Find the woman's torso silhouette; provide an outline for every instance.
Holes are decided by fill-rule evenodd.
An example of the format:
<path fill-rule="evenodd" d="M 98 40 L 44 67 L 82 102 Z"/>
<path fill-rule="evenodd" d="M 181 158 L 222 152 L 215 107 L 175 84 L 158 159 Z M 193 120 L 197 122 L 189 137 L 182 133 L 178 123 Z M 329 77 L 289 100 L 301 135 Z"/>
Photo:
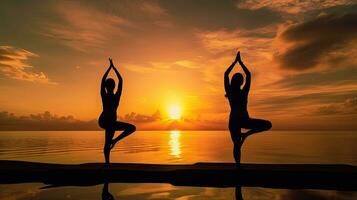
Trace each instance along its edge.
<path fill-rule="evenodd" d="M 102 97 L 102 102 L 103 110 L 99 118 L 99 124 L 103 129 L 110 127 L 110 125 L 116 122 L 117 118 L 117 110 L 119 103 L 119 98 L 117 95 L 108 93 L 103 96 Z"/>
<path fill-rule="evenodd" d="M 230 117 L 231 118 L 244 120 L 249 118 L 248 110 L 247 109 L 248 99 L 248 95 L 243 93 L 242 91 L 232 91 L 228 96 L 229 103 L 231 108 Z"/>

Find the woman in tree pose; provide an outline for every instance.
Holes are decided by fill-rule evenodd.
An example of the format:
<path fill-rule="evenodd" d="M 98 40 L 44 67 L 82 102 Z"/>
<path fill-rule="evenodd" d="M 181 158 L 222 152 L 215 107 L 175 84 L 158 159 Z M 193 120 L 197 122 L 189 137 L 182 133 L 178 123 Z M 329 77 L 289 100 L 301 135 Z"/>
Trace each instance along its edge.
<path fill-rule="evenodd" d="M 134 132 L 137 128 L 133 125 L 128 123 L 117 121 L 117 110 L 122 92 L 123 79 L 118 71 L 114 65 L 111 59 L 109 59 L 110 65 L 103 76 L 101 82 L 101 92 L 100 90 L 101 95 L 103 110 L 99 118 L 99 126 L 105 130 L 105 138 L 104 151 L 105 161 L 106 165 L 109 165 L 110 150 L 114 147 L 117 142 Z M 111 69 L 113 69 L 119 81 L 116 92 L 114 94 L 115 82 L 112 78 L 107 78 L 108 74 Z M 113 139 L 115 131 L 123 131 L 119 136 Z"/>
<path fill-rule="evenodd" d="M 272 126 L 271 122 L 266 120 L 250 118 L 247 108 L 248 100 L 248 94 L 250 89 L 251 79 L 251 75 L 249 71 L 242 61 L 240 56 L 240 52 L 238 51 L 236 58 L 232 64 L 227 69 L 224 74 L 224 83 L 226 95 L 227 99 L 228 98 L 231 110 L 229 120 L 229 128 L 230 132 L 234 145 L 233 153 L 236 163 L 239 164 L 241 155 L 241 147 L 246 138 L 250 135 L 260 132 L 264 131 L 269 130 Z M 229 75 L 232 70 L 238 61 L 243 70 L 246 76 L 245 85 L 241 88 L 244 81 L 243 75 L 240 73 L 235 73 L 232 77 L 231 82 L 229 79 Z M 241 128 L 250 129 L 245 133 L 241 133 Z"/>

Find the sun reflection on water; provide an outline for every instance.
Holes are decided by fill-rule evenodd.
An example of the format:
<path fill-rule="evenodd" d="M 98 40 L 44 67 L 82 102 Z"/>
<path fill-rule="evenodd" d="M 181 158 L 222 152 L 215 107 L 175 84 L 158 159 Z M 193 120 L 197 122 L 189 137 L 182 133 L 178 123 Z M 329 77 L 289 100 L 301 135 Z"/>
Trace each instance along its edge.
<path fill-rule="evenodd" d="M 172 130 L 170 133 L 170 138 L 169 142 L 170 148 L 170 155 L 174 156 L 175 157 L 180 158 L 181 156 L 181 150 L 180 135 L 180 131 L 178 130 Z"/>

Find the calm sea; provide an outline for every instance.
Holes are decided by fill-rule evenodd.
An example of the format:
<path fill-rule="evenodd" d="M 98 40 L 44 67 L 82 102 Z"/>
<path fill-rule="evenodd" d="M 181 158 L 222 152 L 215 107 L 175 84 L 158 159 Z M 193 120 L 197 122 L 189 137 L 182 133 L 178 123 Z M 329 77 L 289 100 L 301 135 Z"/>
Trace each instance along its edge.
<path fill-rule="evenodd" d="M 198 162 L 233 162 L 232 147 L 229 132 L 225 131 L 138 131 L 117 144 L 111 155 L 111 162 L 155 163 L 168 164 L 172 163 L 179 164 L 190 164 Z M 357 165 L 357 131 L 271 131 L 251 136 L 244 145 L 242 153 L 242 162 L 249 163 L 312 163 L 335 164 L 346 164 Z M 70 163 L 103 162 L 102 148 L 104 140 L 104 133 L 99 131 L 55 131 L 29 132 L 0 132 L 0 159 L 30 161 L 54 163 Z M 180 200 L 193 199 L 235 199 L 235 188 L 180 187 L 164 184 L 153 184 L 145 183 L 141 184 L 111 183 L 108 191 L 117 199 L 176 199 Z M 19 199 L 23 200 L 32 199 L 101 199 L 103 185 L 87 187 L 61 187 L 49 189 L 39 189 L 45 185 L 39 183 L 0 185 L 0 199 Z M 277 200 L 326 199 L 357 199 L 357 192 L 353 192 L 326 190 L 300 190 L 274 189 L 254 187 L 242 187 L 242 193 L 245 200 L 255 200 L 272 199 Z"/>

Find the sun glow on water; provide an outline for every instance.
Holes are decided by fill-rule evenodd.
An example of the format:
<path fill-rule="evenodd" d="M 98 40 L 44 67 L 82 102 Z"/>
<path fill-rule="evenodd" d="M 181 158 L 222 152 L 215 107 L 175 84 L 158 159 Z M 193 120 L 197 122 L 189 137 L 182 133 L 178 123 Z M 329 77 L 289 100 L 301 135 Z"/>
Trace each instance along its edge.
<path fill-rule="evenodd" d="M 175 157 L 180 158 L 181 156 L 181 150 L 180 135 L 180 131 L 176 130 L 172 130 L 170 133 L 170 139 L 169 143 L 170 149 L 170 155 L 174 156 Z"/>

